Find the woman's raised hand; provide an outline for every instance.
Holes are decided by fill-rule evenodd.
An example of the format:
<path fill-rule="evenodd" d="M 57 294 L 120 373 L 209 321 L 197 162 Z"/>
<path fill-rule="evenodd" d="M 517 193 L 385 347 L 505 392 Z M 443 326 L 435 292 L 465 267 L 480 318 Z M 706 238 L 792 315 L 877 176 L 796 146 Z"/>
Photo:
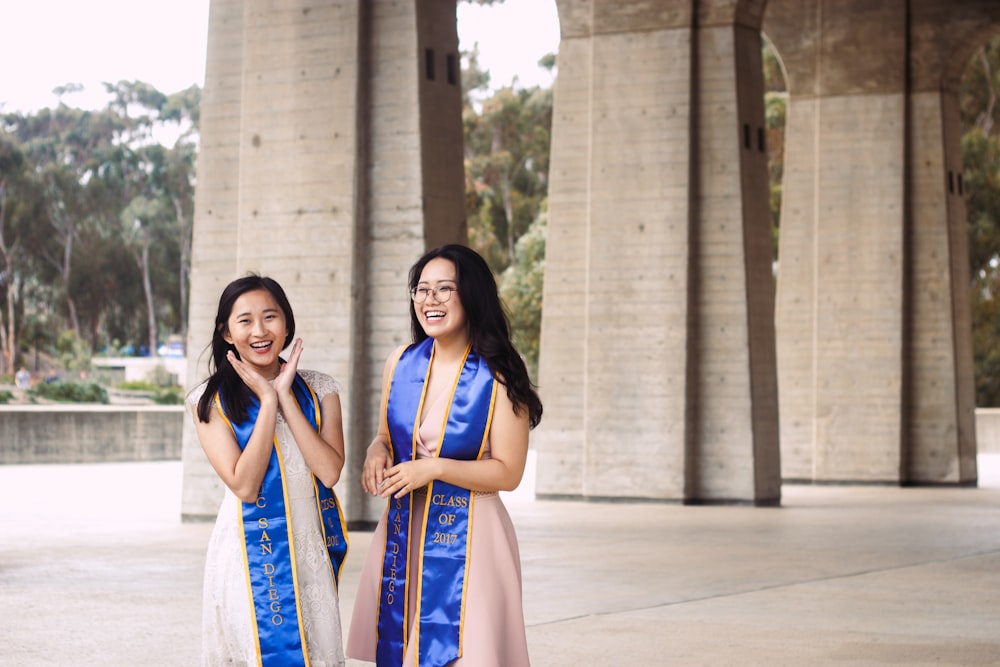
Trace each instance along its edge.
<path fill-rule="evenodd" d="M 270 395 L 274 395 L 275 391 L 270 382 L 264 377 L 254 368 L 250 365 L 245 363 L 237 357 L 234 350 L 227 351 L 227 358 L 232 367 L 250 390 L 261 400 Z"/>
<path fill-rule="evenodd" d="M 290 392 L 297 371 L 297 367 L 303 350 L 302 338 L 298 338 L 294 342 L 291 348 L 287 362 L 281 365 L 278 375 L 272 382 L 275 391 L 281 396 Z"/>

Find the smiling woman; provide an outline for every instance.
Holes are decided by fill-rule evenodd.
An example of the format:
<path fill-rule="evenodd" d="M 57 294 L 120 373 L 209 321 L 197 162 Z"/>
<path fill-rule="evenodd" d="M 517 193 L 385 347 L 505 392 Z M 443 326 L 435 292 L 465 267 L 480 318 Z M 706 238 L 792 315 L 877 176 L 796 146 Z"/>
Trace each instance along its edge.
<path fill-rule="evenodd" d="M 529 430 L 539 422 L 543 408 L 514 345 L 492 273 L 480 255 L 465 246 L 447 245 L 428 252 L 410 268 L 412 343 L 395 351 L 386 361 L 383 377 L 379 429 L 368 449 L 362 472 L 362 489 L 387 501 L 386 511 L 376 529 L 360 579 L 346 652 L 352 657 L 385 665 L 523 667 L 528 661 L 521 594 L 520 560 L 515 530 L 498 492 L 516 489 L 525 471 Z"/>
<path fill-rule="evenodd" d="M 284 291 L 275 280 L 252 274 L 229 283 L 220 297 L 211 346 L 213 374 L 188 397 L 202 449 L 227 488 L 206 553 L 203 611 L 203 664 L 344 664 L 337 586 L 347 547 L 347 536 L 339 503 L 332 489 L 340 477 L 345 455 L 339 386 L 328 374 L 297 369 L 303 349 L 301 338 L 293 342 L 287 361 L 278 356 L 294 340 L 295 319 Z"/>

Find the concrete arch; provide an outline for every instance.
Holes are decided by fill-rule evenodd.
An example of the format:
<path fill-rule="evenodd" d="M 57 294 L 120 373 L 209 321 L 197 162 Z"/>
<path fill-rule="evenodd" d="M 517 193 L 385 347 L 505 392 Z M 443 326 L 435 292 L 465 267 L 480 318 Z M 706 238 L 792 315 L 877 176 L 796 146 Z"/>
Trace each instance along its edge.
<path fill-rule="evenodd" d="M 956 0 L 952 3 L 939 0 L 920 0 L 912 3 L 911 29 L 913 58 L 911 67 L 912 89 L 917 90 L 928 90 L 939 89 L 957 92 L 957 85 L 968 62 L 974 51 L 1000 31 L 1000 6 L 988 0 Z"/>
<path fill-rule="evenodd" d="M 781 53 L 788 70 L 789 94 L 779 276 L 776 314 L 783 478 L 819 481 L 974 484 L 976 478 L 973 380 L 964 201 L 954 184 L 961 167 L 957 106 L 956 51 L 969 34 L 980 30 L 984 2 L 854 3 L 850 5 L 771 0 L 763 27 Z"/>
<path fill-rule="evenodd" d="M 553 497 L 778 504 L 783 476 L 818 481 L 970 484 L 976 479 L 968 302 L 963 300 L 964 205 L 960 194 L 948 192 L 946 173 L 958 165 L 955 98 L 930 75 L 953 68 L 963 40 L 996 23 L 994 3 L 987 0 L 769 0 L 557 0 L 562 38 L 556 84 L 540 378 L 547 415 L 535 437 L 539 453 L 538 492 Z M 362 0 L 335 2 L 212 0 L 203 108 L 188 350 L 202 348 L 222 284 L 250 268 L 282 279 L 317 353 L 307 360 L 343 380 L 349 452 L 341 494 L 352 522 L 379 514 L 356 488 L 363 451 L 374 428 L 382 359 L 406 334 L 402 273 L 426 246 L 463 237 L 460 95 L 444 65 L 457 49 L 454 0 Z M 778 302 L 772 285 L 760 46 L 762 28 L 781 51 L 791 97 Z M 184 515 L 214 515 L 218 487 L 190 428 L 185 435 Z M 927 73 L 919 90 L 907 72 Z M 192 358 L 189 378 L 205 375 Z"/>

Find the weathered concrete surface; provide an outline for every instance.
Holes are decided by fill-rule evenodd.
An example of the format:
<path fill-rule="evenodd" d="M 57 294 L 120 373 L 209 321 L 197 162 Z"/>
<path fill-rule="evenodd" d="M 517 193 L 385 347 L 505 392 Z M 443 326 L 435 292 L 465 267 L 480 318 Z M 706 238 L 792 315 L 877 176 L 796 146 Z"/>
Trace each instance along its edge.
<path fill-rule="evenodd" d="M 980 456 L 981 489 L 808 486 L 786 486 L 781 508 L 694 507 L 671 504 L 532 501 L 530 479 L 507 500 L 520 540 L 529 649 L 534 667 L 568 667 L 574 665 L 737 665 L 753 667 L 872 665 L 993 665 L 1000 654 L 1000 615 L 995 596 L 1000 581 L 1000 455 Z M 81 667 L 190 666 L 199 662 L 201 582 L 210 524 L 182 524 L 178 518 L 182 471 L 180 462 L 54 466 L 0 466 L 0 517 L 6 538 L 0 543 L 0 592 L 9 612 L 0 626 L 1 664 L 22 667 L 77 665 Z M 341 615 L 346 627 L 370 533 L 354 532 L 342 582 Z"/>
<path fill-rule="evenodd" d="M 744 2 L 573 2 L 556 2 L 564 28 L 555 88 L 539 383 L 547 413 L 534 439 L 539 452 L 539 492 L 549 497 L 637 498 L 769 504 L 779 502 L 778 420 L 773 321 L 774 312 L 768 215 L 759 24 L 746 23 L 756 5 Z"/>
<path fill-rule="evenodd" d="M 147 406 L 70 404 L 47 404 L 43 405 L 0 405 L 0 464 L 75 463 L 174 460 L 180 458 L 183 410 L 182 406 Z"/>
<path fill-rule="evenodd" d="M 911 3 L 826 0 L 770 0 L 762 24 L 784 65 L 788 94 L 776 317 L 782 478 L 828 482 L 857 481 L 913 484 L 971 484 L 977 476 L 968 257 L 957 95 L 959 77 L 972 52 L 1000 27 L 1000 4 L 981 0 L 921 0 Z"/>

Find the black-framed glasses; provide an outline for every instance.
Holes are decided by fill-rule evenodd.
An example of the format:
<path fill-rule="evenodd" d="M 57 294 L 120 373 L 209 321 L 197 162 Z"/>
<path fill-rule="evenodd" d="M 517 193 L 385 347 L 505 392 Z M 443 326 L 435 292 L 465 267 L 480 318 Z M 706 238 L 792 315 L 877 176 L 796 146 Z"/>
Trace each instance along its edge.
<path fill-rule="evenodd" d="M 440 303 L 444 303 L 450 300 L 453 293 L 457 292 L 457 287 L 449 285 L 443 285 L 433 288 L 425 286 L 419 286 L 410 290 L 411 299 L 416 303 L 420 304 L 425 302 L 429 296 L 433 294 L 435 300 Z"/>

